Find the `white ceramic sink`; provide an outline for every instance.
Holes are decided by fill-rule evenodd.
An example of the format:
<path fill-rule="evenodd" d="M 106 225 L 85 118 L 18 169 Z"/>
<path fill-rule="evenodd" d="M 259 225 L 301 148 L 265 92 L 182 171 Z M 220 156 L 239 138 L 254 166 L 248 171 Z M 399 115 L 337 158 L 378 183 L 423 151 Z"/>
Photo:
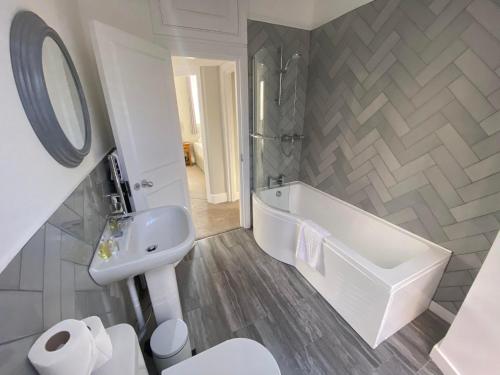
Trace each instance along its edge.
<path fill-rule="evenodd" d="M 184 207 L 176 206 L 166 206 L 130 214 L 130 218 L 124 219 L 121 224 L 122 235 L 114 238 L 118 245 L 118 250 L 107 260 L 102 259 L 96 250 L 89 271 L 93 279 L 99 284 L 104 285 L 133 276 L 145 273 L 151 270 L 167 265 L 173 265 L 182 259 L 193 247 L 195 238 L 195 232 L 189 212 Z M 104 239 L 111 237 L 108 224 L 103 235 Z"/>

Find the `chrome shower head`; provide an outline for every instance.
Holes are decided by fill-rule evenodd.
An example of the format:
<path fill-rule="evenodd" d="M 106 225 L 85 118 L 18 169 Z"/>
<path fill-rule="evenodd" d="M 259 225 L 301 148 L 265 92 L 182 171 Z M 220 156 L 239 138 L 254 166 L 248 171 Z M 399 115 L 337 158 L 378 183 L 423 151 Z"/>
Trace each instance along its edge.
<path fill-rule="evenodd" d="M 287 61 L 283 69 L 284 73 L 285 72 L 288 70 L 289 64 L 290 64 L 292 60 L 297 60 L 301 58 L 302 56 L 302 54 L 296 51 Z"/>

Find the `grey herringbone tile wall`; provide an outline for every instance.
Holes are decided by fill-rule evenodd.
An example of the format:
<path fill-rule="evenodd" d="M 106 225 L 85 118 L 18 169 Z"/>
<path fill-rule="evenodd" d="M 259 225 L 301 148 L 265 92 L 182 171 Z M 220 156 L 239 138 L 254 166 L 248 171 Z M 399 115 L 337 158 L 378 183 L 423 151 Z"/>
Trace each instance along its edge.
<path fill-rule="evenodd" d="M 74 318 L 79 319 L 97 314 L 106 326 L 135 321 L 125 283 L 115 283 L 105 287 L 101 287 L 94 283 L 88 274 L 88 268 L 107 216 L 109 204 L 104 195 L 110 192 L 111 187 L 106 159 L 87 177 L 30 240 L 0 275 L 0 374 L 11 375 L 37 374 L 27 360 L 27 354 L 32 344 L 41 333 L 63 319 Z"/>
<path fill-rule="evenodd" d="M 500 2 L 487 0 L 377 0 L 312 31 L 305 125 L 306 141 L 302 149 L 301 180 L 455 251 L 435 296 L 435 300 L 454 313 L 459 308 L 481 265 L 499 228 L 500 206 Z"/>
<path fill-rule="evenodd" d="M 258 60 L 264 63 L 265 75 L 264 116 L 263 129 L 252 129 L 268 136 L 278 136 L 284 134 L 302 133 L 304 120 L 308 65 L 309 39 L 309 31 L 250 20 L 248 20 L 248 37 L 250 118 L 250 124 L 253 124 L 253 70 L 254 56 L 258 53 Z M 300 143 L 291 144 L 284 144 L 282 150 L 279 142 L 258 140 L 253 146 L 252 142 L 250 148 L 255 158 L 251 157 L 252 163 L 257 163 L 259 174 L 263 177 L 258 183 L 258 178 L 253 177 L 255 187 L 260 187 L 261 183 L 269 176 L 285 175 L 288 182 L 298 180 L 300 164 Z M 285 62 L 294 52 L 298 51 L 302 54 L 302 58 L 290 65 L 289 71 L 283 78 L 283 98 L 281 107 L 277 105 L 276 100 L 278 93 L 280 59 L 279 48 L 283 46 L 283 58 Z M 296 89 L 297 96 L 295 98 L 295 82 L 297 82 Z"/>

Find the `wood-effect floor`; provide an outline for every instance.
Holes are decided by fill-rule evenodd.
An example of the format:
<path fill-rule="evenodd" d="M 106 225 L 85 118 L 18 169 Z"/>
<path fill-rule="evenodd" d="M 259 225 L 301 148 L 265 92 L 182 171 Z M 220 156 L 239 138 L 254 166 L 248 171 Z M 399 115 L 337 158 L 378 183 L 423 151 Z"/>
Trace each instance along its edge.
<path fill-rule="evenodd" d="M 429 359 L 428 354 L 432 348 L 445 334 L 449 325 L 428 310 L 373 351 L 342 318 L 308 283 L 294 268 L 277 261 L 263 252 L 254 241 L 252 231 L 238 229 L 198 241 L 195 247 L 178 266 L 176 270 L 184 316 L 189 328 L 191 344 L 200 352 L 230 338 L 243 337 L 257 340 L 269 349 L 277 360 L 283 375 L 306 374 L 345 374 L 354 375 L 375 374 L 420 375 L 441 373 Z"/>

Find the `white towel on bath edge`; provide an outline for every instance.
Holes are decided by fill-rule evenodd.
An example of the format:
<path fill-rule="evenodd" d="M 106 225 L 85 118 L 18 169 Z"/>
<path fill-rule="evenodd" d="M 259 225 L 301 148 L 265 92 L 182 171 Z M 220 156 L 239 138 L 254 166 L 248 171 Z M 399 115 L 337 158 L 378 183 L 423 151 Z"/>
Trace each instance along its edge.
<path fill-rule="evenodd" d="M 328 231 L 313 221 L 309 220 L 305 220 L 300 224 L 296 250 L 296 257 L 306 263 L 311 267 L 324 274 L 324 263 L 322 241 L 331 234 Z"/>

